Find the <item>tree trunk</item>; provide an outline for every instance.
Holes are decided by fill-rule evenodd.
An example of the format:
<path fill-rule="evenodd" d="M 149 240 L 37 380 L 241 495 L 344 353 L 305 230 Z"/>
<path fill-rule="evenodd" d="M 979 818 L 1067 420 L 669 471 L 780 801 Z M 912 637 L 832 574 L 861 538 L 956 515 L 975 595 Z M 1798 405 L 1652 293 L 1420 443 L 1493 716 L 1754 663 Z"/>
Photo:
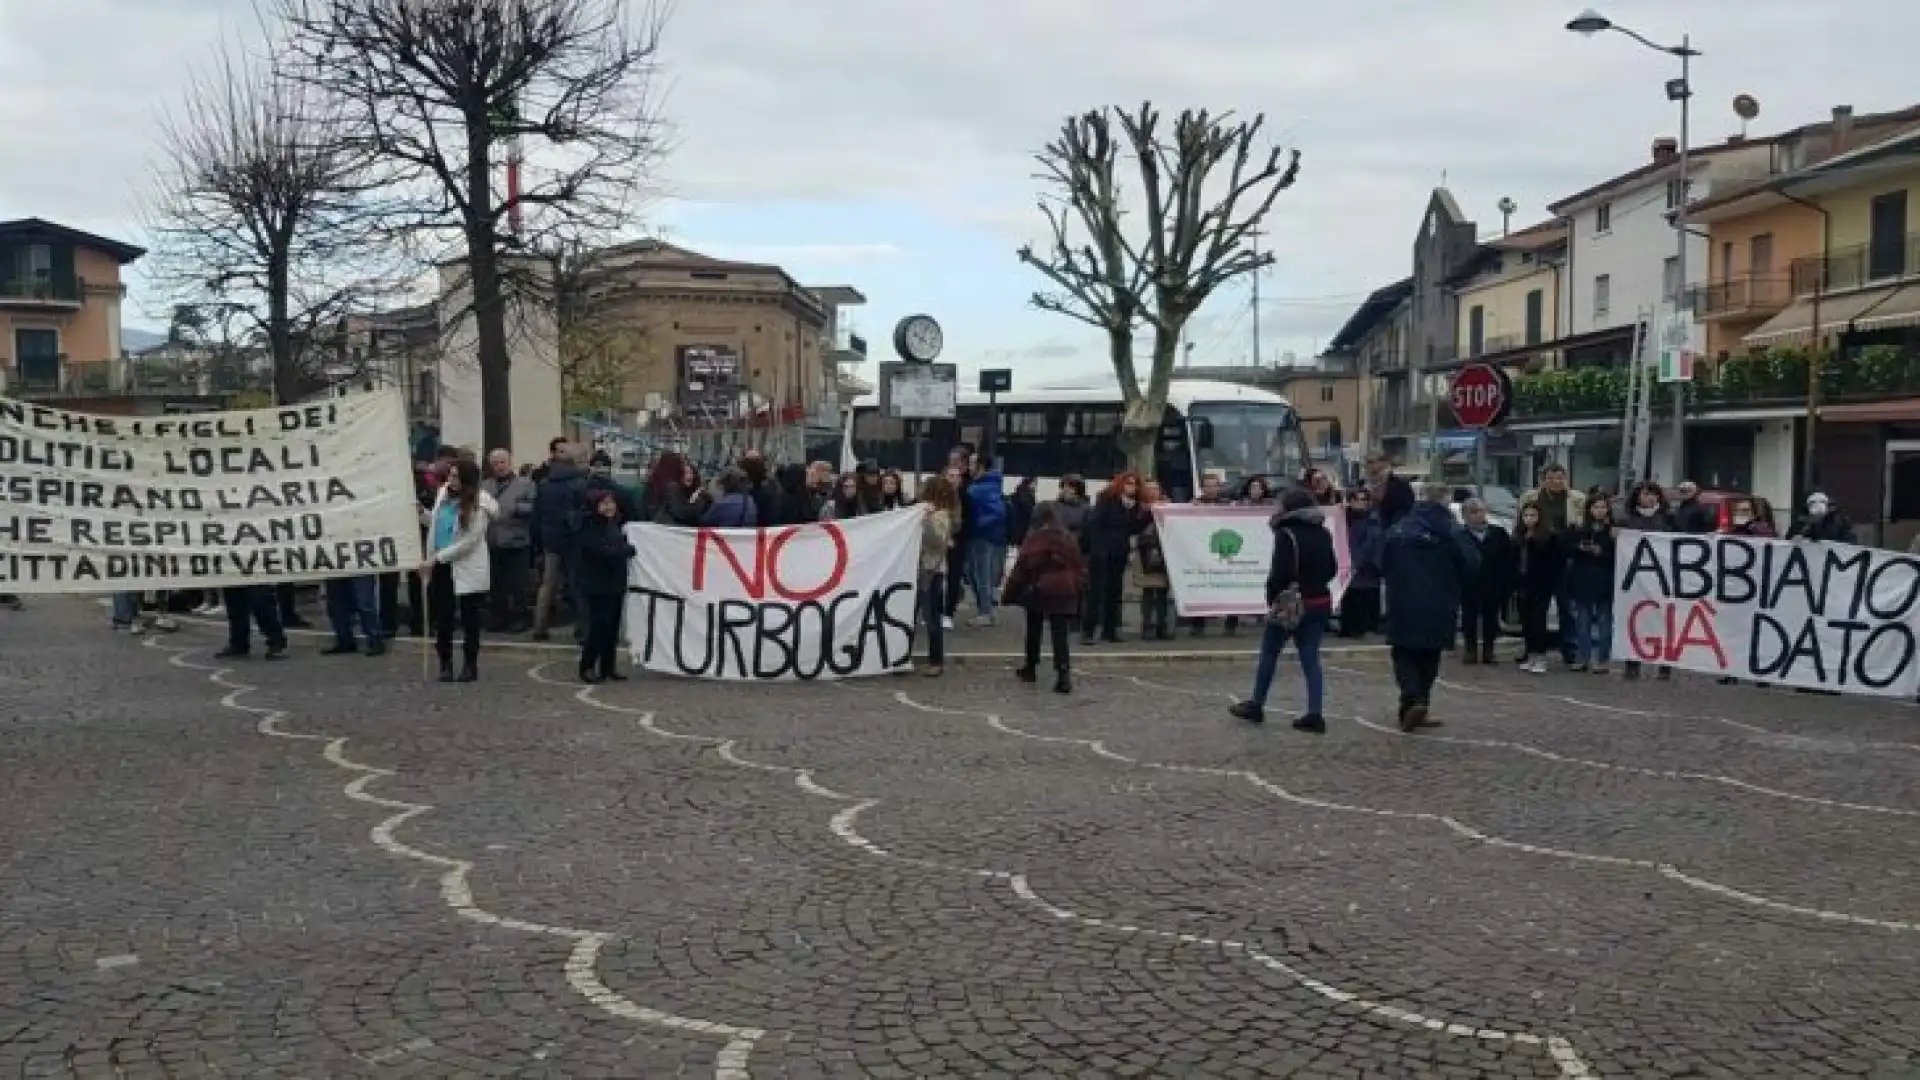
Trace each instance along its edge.
<path fill-rule="evenodd" d="M 273 387 L 274 403 L 281 406 L 295 404 L 303 391 L 299 359 L 295 354 L 290 313 L 290 272 L 285 262 L 277 260 L 268 265 L 267 329 Z"/>
<path fill-rule="evenodd" d="M 1130 469 L 1145 479 L 1155 478 L 1156 452 L 1165 417 L 1167 399 L 1180 331 L 1178 324 L 1164 324 L 1156 328 L 1150 370 L 1136 400 L 1128 401 L 1119 440 L 1128 457 Z"/>
<path fill-rule="evenodd" d="M 502 294 L 494 221 L 489 132 L 485 115 L 469 120 L 468 201 L 470 209 L 466 224 L 467 260 L 481 391 L 483 446 L 470 448 L 484 457 L 492 448 L 524 449 L 514 447 L 509 359 L 505 325 L 505 299 Z"/>

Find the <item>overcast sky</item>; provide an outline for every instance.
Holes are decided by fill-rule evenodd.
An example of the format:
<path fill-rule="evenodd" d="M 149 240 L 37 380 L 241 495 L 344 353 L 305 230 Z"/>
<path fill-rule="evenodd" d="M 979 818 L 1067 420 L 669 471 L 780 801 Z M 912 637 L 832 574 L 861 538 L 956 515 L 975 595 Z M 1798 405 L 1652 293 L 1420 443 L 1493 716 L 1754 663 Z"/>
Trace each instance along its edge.
<path fill-rule="evenodd" d="M 879 348 L 898 316 L 926 310 L 946 324 L 949 356 L 969 366 L 990 362 L 1050 375 L 1100 369 L 1104 350 L 1091 330 L 1026 305 L 1039 278 L 1014 260 L 1014 248 L 1039 236 L 1030 156 L 1072 111 L 1141 101 L 1266 113 L 1273 132 L 1305 155 L 1299 182 L 1277 205 L 1269 239 L 1279 263 L 1262 281 L 1264 358 L 1313 354 L 1368 290 L 1405 275 L 1426 193 L 1444 177 L 1465 211 L 1493 231 L 1503 195 L 1519 203 L 1515 227 L 1543 216 L 1546 203 L 1643 162 L 1653 137 L 1676 132 L 1678 115 L 1662 94 L 1675 62 L 1614 34 L 1587 40 L 1562 29 L 1579 5 L 1528 0 L 1349 0 L 1328 5 L 1263 0 L 681 0 L 665 39 L 665 107 L 678 141 L 658 180 L 666 197 L 643 225 L 699 251 L 779 262 L 807 284 L 854 284 L 871 299 L 857 319 Z M 213 42 L 252 24 L 249 0 L 0 0 L 0 217 L 40 216 L 138 242 L 138 204 L 153 161 L 154 118 Z M 1912 51 L 1920 36 L 1920 4 L 1910 0 L 1616 0 L 1601 9 L 1660 41 L 1689 32 L 1705 55 L 1696 62 L 1695 142 L 1716 141 L 1739 130 L 1728 101 L 1742 91 L 1763 103 L 1755 133 L 1812 122 L 1844 102 L 1866 113 L 1920 102 Z M 1193 328 L 1198 363 L 1248 362 L 1253 342 L 1247 288 L 1242 282 L 1219 292 Z M 162 323 L 135 281 L 130 326 Z"/>

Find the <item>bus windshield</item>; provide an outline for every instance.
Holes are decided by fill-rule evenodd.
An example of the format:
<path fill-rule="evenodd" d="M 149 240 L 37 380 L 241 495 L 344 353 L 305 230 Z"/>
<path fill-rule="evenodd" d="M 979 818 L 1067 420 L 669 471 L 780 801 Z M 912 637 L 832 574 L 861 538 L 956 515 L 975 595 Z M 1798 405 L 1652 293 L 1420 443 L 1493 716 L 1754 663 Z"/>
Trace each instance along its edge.
<path fill-rule="evenodd" d="M 1276 403 L 1197 403 L 1189 410 L 1197 465 L 1201 475 L 1218 475 L 1229 488 L 1256 474 L 1275 478 L 1277 487 L 1284 487 L 1298 481 L 1309 463 L 1304 439 L 1293 410 L 1289 406 Z"/>

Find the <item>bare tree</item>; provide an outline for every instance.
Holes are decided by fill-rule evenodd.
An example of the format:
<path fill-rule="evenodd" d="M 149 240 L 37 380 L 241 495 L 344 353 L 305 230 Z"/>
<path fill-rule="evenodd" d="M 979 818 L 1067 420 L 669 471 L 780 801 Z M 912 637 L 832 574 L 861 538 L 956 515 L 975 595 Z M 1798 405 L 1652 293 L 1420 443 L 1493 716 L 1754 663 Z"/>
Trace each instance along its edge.
<path fill-rule="evenodd" d="M 623 316 L 610 301 L 622 282 L 620 276 L 611 271 L 582 243 L 562 241 L 544 254 L 549 261 L 558 341 L 558 358 L 564 408 L 571 413 L 595 413 L 624 405 L 629 382 L 646 360 L 650 337 L 647 327 Z"/>
<path fill-rule="evenodd" d="M 446 239 L 441 250 L 464 260 L 477 346 L 484 435 L 488 445 L 510 445 L 512 409 L 506 315 L 519 272 L 544 270 L 546 262 L 511 258 L 514 247 L 537 248 L 542 237 L 607 235 L 629 223 L 640 184 L 662 147 L 648 94 L 664 11 L 647 0 L 274 0 L 290 35 L 289 62 L 302 80 L 345 104 L 370 153 L 386 167 L 387 192 L 402 199 L 387 221 L 395 235 L 414 240 Z M 496 188 L 496 171 L 517 139 L 541 145 L 516 193 Z"/>
<path fill-rule="evenodd" d="M 342 116 L 305 88 L 278 75 L 266 65 L 222 49 L 210 65 L 193 76 L 185 99 L 164 118 L 161 129 L 163 153 L 150 210 L 155 281 L 171 303 L 243 323 L 264 342 L 272 361 L 274 392 L 280 401 L 295 401 L 323 385 L 327 369 L 343 354 L 334 346 L 340 321 L 392 286 L 395 272 L 372 253 L 365 159 L 347 138 Z"/>
<path fill-rule="evenodd" d="M 1021 250 L 1020 259 L 1043 272 L 1063 293 L 1035 295 L 1035 305 L 1105 329 L 1125 404 L 1121 440 L 1132 469 L 1150 476 L 1178 346 L 1187 323 L 1220 285 L 1271 264 L 1274 256 L 1247 243 L 1280 196 L 1298 178 L 1299 152 L 1263 145 L 1264 115 L 1237 121 L 1229 114 L 1184 110 L 1167 133 L 1162 132 L 1160 111 L 1148 103 L 1132 114 L 1114 108 L 1067 120 L 1061 136 L 1039 152 L 1043 182 L 1053 189 L 1041 204 L 1054 236 L 1047 255 L 1038 257 L 1030 247 Z M 1121 149 L 1112 131 L 1116 121 L 1138 174 L 1143 204 L 1139 229 L 1130 229 L 1116 176 Z M 1148 377 L 1141 381 L 1132 350 L 1132 328 L 1143 320 L 1155 329 Z M 1063 201 L 1072 216 L 1056 207 Z"/>

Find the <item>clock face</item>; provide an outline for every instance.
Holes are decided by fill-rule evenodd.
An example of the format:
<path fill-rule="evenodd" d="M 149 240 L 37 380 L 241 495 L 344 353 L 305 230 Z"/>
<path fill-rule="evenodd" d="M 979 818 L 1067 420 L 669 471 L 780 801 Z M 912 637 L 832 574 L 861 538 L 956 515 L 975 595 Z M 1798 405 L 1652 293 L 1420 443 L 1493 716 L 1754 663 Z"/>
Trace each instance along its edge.
<path fill-rule="evenodd" d="M 940 354 L 943 344 L 943 333 L 938 323 L 930 317 L 922 315 L 911 317 L 904 321 L 900 329 L 899 339 L 907 358 L 920 362 L 930 362 Z"/>

